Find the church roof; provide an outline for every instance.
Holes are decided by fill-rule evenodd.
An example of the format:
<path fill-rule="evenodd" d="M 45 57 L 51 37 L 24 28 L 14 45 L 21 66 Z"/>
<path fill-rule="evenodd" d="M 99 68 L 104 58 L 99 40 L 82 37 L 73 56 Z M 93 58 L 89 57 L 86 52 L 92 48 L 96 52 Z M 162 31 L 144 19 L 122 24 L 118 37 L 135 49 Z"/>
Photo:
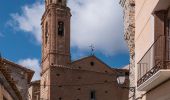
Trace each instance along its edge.
<path fill-rule="evenodd" d="M 72 64 L 76 62 L 78 62 L 86 59 L 91 58 L 91 57 L 96 59 L 105 65 L 111 68 L 110 66 L 105 63 L 100 59 L 94 55 L 92 55 L 90 56 L 84 57 L 79 59 L 72 62 Z"/>
<path fill-rule="evenodd" d="M 11 65 L 14 67 L 16 67 L 24 71 L 28 74 L 28 82 L 31 82 L 32 78 L 34 74 L 34 71 L 30 69 L 27 68 L 15 63 L 10 61 L 6 59 L 3 59 L 4 63 Z"/>
<path fill-rule="evenodd" d="M 96 59 L 98 61 L 104 65 L 111 70 L 118 72 L 116 71 L 119 69 L 115 68 L 114 68 L 108 65 L 100 59 L 94 55 L 90 55 L 92 56 L 86 56 L 88 57 L 81 58 L 72 62 L 72 65 L 77 62 L 80 62 L 87 59 L 92 58 Z"/>
<path fill-rule="evenodd" d="M 7 69 L 3 66 L 1 65 L 5 62 L 1 62 L 4 60 L 1 58 L 0 59 L 0 72 L 2 72 L 2 73 L 7 81 L 8 81 L 9 84 L 16 94 L 19 100 L 22 100 L 22 97 L 16 85 L 15 84 L 14 80 L 12 79 L 10 74 L 8 73 Z"/>

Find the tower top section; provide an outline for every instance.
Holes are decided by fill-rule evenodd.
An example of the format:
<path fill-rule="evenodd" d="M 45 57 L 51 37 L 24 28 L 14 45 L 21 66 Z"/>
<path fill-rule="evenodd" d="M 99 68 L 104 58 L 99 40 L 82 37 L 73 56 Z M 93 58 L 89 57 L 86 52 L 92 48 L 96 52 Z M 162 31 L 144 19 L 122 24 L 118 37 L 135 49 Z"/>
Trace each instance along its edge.
<path fill-rule="evenodd" d="M 46 7 L 47 6 L 51 4 L 56 4 L 62 6 L 67 6 L 67 0 L 45 0 Z"/>

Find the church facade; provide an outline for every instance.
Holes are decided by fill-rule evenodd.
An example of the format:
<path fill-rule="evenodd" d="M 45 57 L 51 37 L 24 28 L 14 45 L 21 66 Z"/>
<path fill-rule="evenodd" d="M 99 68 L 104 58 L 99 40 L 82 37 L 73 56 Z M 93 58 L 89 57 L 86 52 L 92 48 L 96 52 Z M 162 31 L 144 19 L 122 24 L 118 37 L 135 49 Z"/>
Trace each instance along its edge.
<path fill-rule="evenodd" d="M 128 74 L 128 70 L 116 69 L 112 68 L 93 55 L 83 58 L 73 62 L 71 61 L 70 46 L 70 24 L 71 14 L 70 9 L 67 5 L 67 0 L 45 0 L 45 11 L 42 17 L 42 62 L 41 66 L 42 68 L 40 84 L 40 100 L 128 100 L 128 90 L 120 88 L 117 83 L 116 78 L 118 74 Z M 125 85 L 129 86 L 128 85 L 129 81 L 127 77 Z"/>

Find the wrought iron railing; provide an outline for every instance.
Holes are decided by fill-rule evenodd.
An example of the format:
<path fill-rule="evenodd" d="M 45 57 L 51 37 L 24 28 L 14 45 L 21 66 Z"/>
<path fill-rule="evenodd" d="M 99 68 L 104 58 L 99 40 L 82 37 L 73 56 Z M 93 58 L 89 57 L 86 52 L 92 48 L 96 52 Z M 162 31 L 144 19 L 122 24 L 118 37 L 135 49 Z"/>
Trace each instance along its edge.
<path fill-rule="evenodd" d="M 139 86 L 151 77 L 157 72 L 161 69 L 170 69 L 170 54 L 169 56 L 170 52 L 170 37 L 168 36 L 160 36 L 153 44 L 145 54 L 141 60 L 139 61 L 138 66 L 138 80 L 137 85 Z"/>

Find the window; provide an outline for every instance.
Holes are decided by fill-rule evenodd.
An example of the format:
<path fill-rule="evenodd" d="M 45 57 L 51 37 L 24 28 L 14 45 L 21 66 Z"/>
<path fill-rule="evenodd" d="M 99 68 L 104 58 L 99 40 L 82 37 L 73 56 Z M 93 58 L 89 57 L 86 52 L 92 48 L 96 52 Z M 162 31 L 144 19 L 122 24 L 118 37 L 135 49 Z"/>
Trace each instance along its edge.
<path fill-rule="evenodd" d="M 90 65 L 93 66 L 94 66 L 94 62 L 90 62 Z"/>
<path fill-rule="evenodd" d="M 81 75 L 80 77 L 79 75 L 78 79 L 82 79 Z"/>
<path fill-rule="evenodd" d="M 125 72 L 125 76 L 129 76 L 129 72 Z"/>
<path fill-rule="evenodd" d="M 45 43 L 47 43 L 48 39 L 48 21 L 45 26 Z"/>
<path fill-rule="evenodd" d="M 58 0 L 59 3 L 62 3 L 62 0 Z"/>
<path fill-rule="evenodd" d="M 76 89 L 79 90 L 81 90 L 81 88 Z"/>
<path fill-rule="evenodd" d="M 90 96 L 90 100 L 96 100 L 96 96 L 95 91 L 91 91 Z"/>
<path fill-rule="evenodd" d="M 60 76 L 60 74 L 55 74 L 58 76 Z"/>
<path fill-rule="evenodd" d="M 44 81 L 44 89 L 46 86 L 46 81 Z"/>
<path fill-rule="evenodd" d="M 105 91 L 106 95 L 108 92 L 109 91 Z"/>
<path fill-rule="evenodd" d="M 59 21 L 58 24 L 58 35 L 60 36 L 64 36 L 64 22 L 63 21 Z"/>

